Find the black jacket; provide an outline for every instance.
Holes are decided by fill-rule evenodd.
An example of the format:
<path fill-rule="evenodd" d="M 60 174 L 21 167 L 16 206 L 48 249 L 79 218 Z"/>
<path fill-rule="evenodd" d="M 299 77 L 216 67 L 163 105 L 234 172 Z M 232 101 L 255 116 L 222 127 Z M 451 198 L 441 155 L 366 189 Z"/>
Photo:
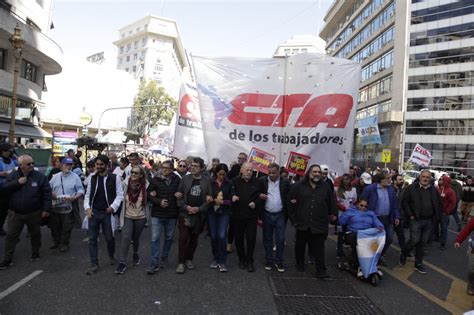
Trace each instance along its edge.
<path fill-rule="evenodd" d="M 218 207 L 215 207 L 215 202 L 212 202 L 209 206 L 208 212 L 217 214 L 222 213 L 230 213 L 232 204 L 232 197 L 235 193 L 233 183 L 227 178 L 220 187 L 216 180 L 212 180 L 211 184 L 212 190 L 212 195 L 213 199 L 220 198 L 219 196 L 220 194 L 223 200 L 223 204 Z"/>
<path fill-rule="evenodd" d="M 421 206 L 420 186 L 419 182 L 415 182 L 405 189 L 403 193 L 402 200 L 402 210 L 404 213 L 404 218 L 409 219 L 412 215 L 418 221 L 421 217 Z M 435 187 L 432 184 L 429 189 L 431 194 L 431 199 L 433 210 L 433 215 L 432 219 L 438 220 L 441 214 L 442 205 L 440 196 Z"/>
<path fill-rule="evenodd" d="M 155 177 L 150 179 L 148 189 L 148 200 L 152 203 L 152 207 L 151 216 L 166 219 L 173 218 L 177 218 L 179 213 L 179 209 L 177 204 L 177 200 L 174 194 L 177 192 L 180 181 L 180 178 L 176 174 L 172 173 L 169 186 L 166 184 L 166 180 L 160 177 Z M 165 198 L 168 202 L 168 206 L 165 208 L 161 208 L 161 201 Z M 156 191 L 156 196 L 151 196 L 149 192 Z"/>
<path fill-rule="evenodd" d="M 332 215 L 337 216 L 338 212 L 336 206 L 334 194 L 329 185 L 329 184 L 322 180 L 314 188 L 303 180 L 292 186 L 288 198 L 288 215 L 290 220 L 297 230 L 301 230 L 305 231 L 310 229 L 313 234 L 328 234 L 329 216 Z M 292 200 L 296 201 L 295 203 L 291 202 Z"/>
<path fill-rule="evenodd" d="M 288 196 L 290 188 L 290 184 L 288 180 L 284 177 L 280 177 L 279 180 L 280 197 L 282 202 L 283 208 L 283 213 L 287 216 L 287 212 Z M 268 194 L 268 176 L 264 176 L 266 177 L 259 178 L 259 185 L 260 183 L 259 189 L 260 193 L 267 194 Z M 265 209 L 265 201 L 262 201 L 261 205 L 263 212 Z"/>
<path fill-rule="evenodd" d="M 257 179 L 253 177 L 247 182 L 240 177 L 236 177 L 232 180 L 233 186 L 234 184 L 235 195 L 239 197 L 240 199 L 232 205 L 232 217 L 238 220 L 241 219 L 253 218 L 257 218 L 260 214 L 259 205 L 259 184 Z M 256 208 L 252 209 L 248 206 L 250 202 L 255 202 Z"/>
<path fill-rule="evenodd" d="M 38 171 L 34 170 L 27 175 L 27 182 L 24 184 L 19 184 L 18 179 L 24 176 L 21 170 L 19 168 L 18 170 L 12 171 L 7 178 L 7 181 L 2 190 L 9 200 L 9 209 L 19 214 L 29 214 L 37 211 L 50 212 L 52 205 L 52 191 L 46 176 Z"/>

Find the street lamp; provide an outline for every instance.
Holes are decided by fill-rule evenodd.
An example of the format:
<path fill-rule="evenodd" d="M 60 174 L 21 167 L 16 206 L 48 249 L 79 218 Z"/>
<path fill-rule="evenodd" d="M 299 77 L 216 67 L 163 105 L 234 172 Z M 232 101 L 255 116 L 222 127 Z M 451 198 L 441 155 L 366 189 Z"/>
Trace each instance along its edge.
<path fill-rule="evenodd" d="M 15 143 L 15 121 L 16 115 L 17 95 L 17 84 L 19 72 L 19 66 L 21 61 L 22 55 L 22 49 L 26 41 L 21 37 L 21 29 L 17 23 L 14 29 L 14 33 L 9 40 L 13 48 L 13 53 L 15 60 L 13 85 L 12 98 L 11 119 L 9 133 L 9 141 L 13 146 Z"/>

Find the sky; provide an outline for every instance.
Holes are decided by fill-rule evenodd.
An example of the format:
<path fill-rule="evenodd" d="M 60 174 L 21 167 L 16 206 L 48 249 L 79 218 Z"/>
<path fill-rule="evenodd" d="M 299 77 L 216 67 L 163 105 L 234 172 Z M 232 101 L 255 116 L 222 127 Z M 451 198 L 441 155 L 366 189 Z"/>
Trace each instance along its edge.
<path fill-rule="evenodd" d="M 115 60 L 117 51 L 112 42 L 119 38 L 118 29 L 131 23 L 149 14 L 160 16 L 176 20 L 181 34 L 184 47 L 190 54 L 204 56 L 267 57 L 272 56 L 278 45 L 293 35 L 306 34 L 317 35 L 324 24 L 323 19 L 333 0 L 274 0 L 240 1 L 218 0 L 211 1 L 151 0 L 141 1 L 107 0 L 98 1 L 86 0 L 77 1 L 71 0 L 55 0 L 53 8 L 53 19 L 54 27 L 48 35 L 62 47 L 66 59 L 82 58 L 104 50 L 106 58 Z"/>

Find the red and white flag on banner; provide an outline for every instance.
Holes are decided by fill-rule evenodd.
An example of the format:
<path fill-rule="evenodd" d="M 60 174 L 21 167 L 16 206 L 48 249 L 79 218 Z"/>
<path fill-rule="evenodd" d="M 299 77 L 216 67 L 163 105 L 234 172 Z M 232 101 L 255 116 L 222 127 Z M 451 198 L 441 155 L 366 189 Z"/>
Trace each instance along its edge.
<path fill-rule="evenodd" d="M 300 54 L 285 58 L 256 59 L 244 58 L 221 58 L 193 57 L 194 70 L 196 75 L 202 126 L 207 156 L 220 158 L 221 162 L 229 163 L 235 159 L 239 152 L 249 152 L 254 147 L 275 156 L 275 161 L 281 165 L 286 165 L 291 151 L 311 157 L 310 163 L 327 164 L 333 170 L 342 174 L 349 169 L 360 76 L 360 65 L 349 60 L 335 58 L 318 54 Z M 176 136 L 177 142 L 182 141 Z"/>
<path fill-rule="evenodd" d="M 411 155 L 409 160 L 418 165 L 423 166 L 428 166 L 432 160 L 432 156 L 429 151 L 417 143 Z"/>

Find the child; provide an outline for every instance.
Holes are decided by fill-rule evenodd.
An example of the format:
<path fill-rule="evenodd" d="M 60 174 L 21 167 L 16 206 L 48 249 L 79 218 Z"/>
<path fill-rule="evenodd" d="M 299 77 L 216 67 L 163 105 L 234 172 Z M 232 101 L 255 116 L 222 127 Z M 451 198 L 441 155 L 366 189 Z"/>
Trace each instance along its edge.
<path fill-rule="evenodd" d="M 470 239 L 470 247 L 468 251 L 469 255 L 469 267 L 468 278 L 467 295 L 474 295 L 474 239 Z M 474 231 L 474 217 L 472 217 L 462 231 L 458 235 L 455 241 L 454 247 L 457 249 L 460 248 L 461 243 L 467 238 L 470 233 Z"/>

